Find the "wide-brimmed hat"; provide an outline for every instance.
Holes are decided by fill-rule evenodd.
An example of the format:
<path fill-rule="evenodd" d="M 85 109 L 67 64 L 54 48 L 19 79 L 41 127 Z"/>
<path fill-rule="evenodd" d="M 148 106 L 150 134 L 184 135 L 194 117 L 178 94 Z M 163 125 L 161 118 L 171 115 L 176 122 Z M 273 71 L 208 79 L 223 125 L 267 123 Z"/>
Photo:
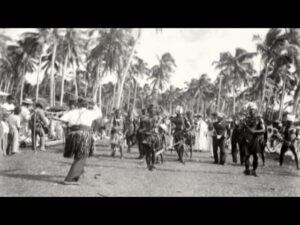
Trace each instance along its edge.
<path fill-rule="evenodd" d="M 21 102 L 29 105 L 32 105 L 33 103 L 32 99 L 28 98 L 26 98 Z"/>

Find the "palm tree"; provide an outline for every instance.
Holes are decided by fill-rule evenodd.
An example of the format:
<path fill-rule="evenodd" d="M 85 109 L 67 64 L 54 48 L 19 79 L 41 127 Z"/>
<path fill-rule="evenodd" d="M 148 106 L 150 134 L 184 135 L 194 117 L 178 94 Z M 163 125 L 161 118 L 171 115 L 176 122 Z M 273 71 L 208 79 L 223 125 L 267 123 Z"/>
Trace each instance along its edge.
<path fill-rule="evenodd" d="M 286 39 L 286 35 L 282 33 L 282 29 L 274 28 L 269 30 L 263 42 L 260 37 L 254 37 L 254 40 L 260 40 L 257 44 L 257 51 L 261 54 L 261 58 L 265 68 L 264 69 L 265 73 L 263 77 L 263 86 L 261 98 L 261 103 L 259 109 L 259 111 L 261 111 L 265 97 L 265 90 L 267 75 L 269 73 L 269 69 L 270 67 L 279 56 L 282 49 L 281 48 L 284 43 Z"/>
<path fill-rule="evenodd" d="M 156 97 L 155 98 L 157 102 L 158 94 L 159 92 L 163 91 L 165 87 L 169 84 L 170 80 L 171 73 L 175 72 L 174 71 L 174 67 L 176 67 L 176 64 L 174 59 L 170 53 L 164 53 L 161 58 L 158 58 L 159 64 L 153 66 L 151 69 L 150 75 L 149 79 L 153 81 L 151 82 L 152 88 L 152 94 L 156 93 Z"/>
<path fill-rule="evenodd" d="M 196 111 L 198 114 L 200 103 L 202 104 L 201 107 L 202 114 L 205 114 L 206 112 L 206 107 L 207 101 L 211 95 L 212 93 L 212 86 L 213 86 L 210 79 L 207 74 L 203 74 L 198 78 L 200 79 L 193 79 L 191 82 L 190 87 L 189 87 L 193 94 L 193 98 L 197 99 L 196 104 Z"/>
<path fill-rule="evenodd" d="M 286 38 L 289 44 L 288 48 L 290 53 L 291 58 L 293 58 L 293 62 L 295 66 L 296 70 L 295 73 L 297 74 L 298 80 L 295 91 L 294 95 L 293 108 L 293 113 L 296 114 L 298 106 L 299 101 L 300 85 L 299 79 L 300 77 L 300 48 L 299 50 L 300 42 L 300 36 L 299 29 L 291 28 L 287 29 L 285 29 L 285 32 Z"/>
<path fill-rule="evenodd" d="M 241 86 L 247 86 L 249 81 L 249 76 L 253 74 L 255 71 L 253 68 L 253 63 L 251 59 L 258 53 L 249 53 L 245 50 L 240 48 L 236 48 L 235 54 L 233 57 L 230 52 L 221 53 L 219 61 L 215 62 L 213 62 L 213 64 L 217 64 L 216 68 L 227 72 L 224 74 L 230 74 L 230 79 L 228 83 L 226 84 L 231 86 L 231 91 L 233 98 L 233 114 L 235 114 L 235 100 L 237 91 L 239 91 L 237 88 Z"/>
<path fill-rule="evenodd" d="M 135 108 L 136 101 L 137 95 L 138 84 L 138 80 L 137 80 L 139 77 L 143 79 L 144 75 L 148 76 L 150 71 L 147 64 L 144 60 L 137 56 L 134 56 L 133 59 L 129 72 L 130 79 L 132 79 L 134 84 L 134 94 L 132 110 Z"/>
<path fill-rule="evenodd" d="M 176 88 L 172 85 L 171 85 L 168 90 L 164 93 L 163 94 L 163 98 L 162 98 L 164 101 L 162 103 L 163 106 L 165 106 L 169 105 L 169 113 L 172 114 L 173 112 L 173 104 L 176 102 L 177 98 L 178 100 L 181 92 L 182 91 L 178 88 Z"/>
<path fill-rule="evenodd" d="M 88 58 L 89 65 L 88 66 L 90 71 L 94 71 L 94 83 L 92 92 L 94 99 L 99 87 L 101 78 L 103 77 L 104 73 L 117 74 L 118 79 L 119 89 L 122 81 L 122 72 L 127 59 L 128 54 L 128 47 L 131 43 L 130 44 L 131 39 L 130 35 L 130 29 L 106 29 L 104 30 L 99 30 L 100 34 L 98 39 L 98 43 L 92 50 Z M 101 73 L 99 72 L 101 68 Z"/>
<path fill-rule="evenodd" d="M 14 91 L 15 98 L 20 92 L 20 103 L 22 103 L 23 97 L 23 90 L 25 79 L 25 75 L 28 71 L 31 73 L 35 71 L 35 67 L 38 63 L 38 67 L 42 66 L 41 65 L 41 59 L 43 51 L 45 40 L 45 32 L 38 33 L 32 32 L 28 32 L 22 34 L 21 38 L 16 45 L 9 45 L 7 48 L 7 56 L 12 63 L 12 67 L 14 68 L 14 76 L 15 82 L 14 87 Z M 36 61 L 38 57 L 38 62 Z"/>
<path fill-rule="evenodd" d="M 125 62 L 125 69 L 120 71 L 119 77 L 120 79 L 119 85 L 117 98 L 116 107 L 119 108 L 121 100 L 122 93 L 124 85 L 124 83 L 127 77 L 132 61 L 133 57 L 135 53 L 135 50 L 140 39 L 142 34 L 142 29 L 125 29 L 123 30 L 127 30 L 127 40 L 129 40 L 128 44 L 127 45 L 127 50 L 129 54 L 123 55 Z M 161 29 L 156 29 L 156 32 L 160 32 L 163 30 Z M 134 31 L 136 31 L 136 35 L 134 35 Z"/>
<path fill-rule="evenodd" d="M 64 94 L 64 86 L 67 69 L 71 67 L 72 69 L 73 79 L 75 86 L 75 97 L 78 97 L 77 73 L 77 68 L 82 64 L 81 53 L 82 53 L 81 48 L 83 44 L 82 41 L 80 30 L 74 29 L 65 29 L 61 30 L 55 30 L 52 38 L 54 39 L 51 43 L 47 58 L 44 59 L 44 60 L 52 63 L 47 65 L 44 67 L 51 66 L 51 79 L 54 83 L 54 69 L 56 69 L 60 73 L 62 77 L 61 86 L 60 105 L 63 105 Z M 53 87 L 55 86 L 53 82 L 51 85 Z M 54 104 L 54 100 L 53 98 L 52 104 Z M 54 96 L 54 90 L 52 90 L 53 94 Z"/>

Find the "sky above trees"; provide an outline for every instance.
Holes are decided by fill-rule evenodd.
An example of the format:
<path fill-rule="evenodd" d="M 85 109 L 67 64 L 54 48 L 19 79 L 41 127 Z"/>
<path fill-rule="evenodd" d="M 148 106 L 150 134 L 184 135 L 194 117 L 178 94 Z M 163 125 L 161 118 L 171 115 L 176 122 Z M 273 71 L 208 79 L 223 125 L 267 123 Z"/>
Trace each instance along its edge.
<path fill-rule="evenodd" d="M 171 76 L 171 84 L 177 87 L 184 87 L 184 82 L 191 80 L 193 78 L 198 78 L 203 73 L 207 73 L 209 77 L 213 80 L 215 79 L 218 73 L 212 65 L 213 61 L 218 60 L 220 52 L 229 51 L 233 54 L 237 46 L 250 52 L 252 51 L 256 51 L 256 46 L 252 39 L 254 34 L 258 34 L 263 38 L 269 29 L 229 29 L 225 28 L 219 29 L 202 29 L 198 28 L 194 29 L 178 29 L 164 28 L 161 32 L 157 33 L 154 29 L 144 29 L 140 42 L 137 49 L 138 55 L 146 61 L 150 67 L 158 63 L 157 56 L 161 56 L 163 53 L 168 52 L 175 58 L 177 66 L 175 73 Z M 1 29 L 5 34 L 10 35 L 17 40 L 19 34 L 29 29 Z M 28 74 L 27 77 L 31 83 L 35 83 L 35 74 Z M 259 59 L 255 58 L 255 69 L 259 71 Z M 108 77 L 106 81 L 115 80 Z"/>

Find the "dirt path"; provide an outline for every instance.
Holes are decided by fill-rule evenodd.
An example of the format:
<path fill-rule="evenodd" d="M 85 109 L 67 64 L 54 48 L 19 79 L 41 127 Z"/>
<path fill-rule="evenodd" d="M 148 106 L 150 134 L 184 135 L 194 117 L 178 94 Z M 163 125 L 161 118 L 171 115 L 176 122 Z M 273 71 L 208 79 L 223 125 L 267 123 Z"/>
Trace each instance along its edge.
<path fill-rule="evenodd" d="M 98 197 L 121 196 L 300 196 L 300 172 L 295 169 L 294 162 L 287 162 L 281 169 L 275 159 L 268 157 L 266 168 L 259 167 L 258 171 L 259 177 L 248 177 L 243 174 L 243 167 L 231 163 L 231 156 L 227 152 L 227 160 L 228 164 L 224 166 L 212 164 L 210 153 L 195 153 L 194 158 L 183 165 L 176 161 L 176 154 L 168 152 L 165 156 L 165 163 L 157 166 L 154 172 L 147 171 L 145 162 L 137 160 L 137 149 L 133 149 L 132 153 L 125 155 L 125 159 L 111 158 L 108 148 L 98 146 L 95 157 L 88 159 L 85 176 L 81 180 L 81 186 L 66 186 L 61 184 L 70 167 L 72 160 L 63 158 L 61 148 L 51 148 L 46 152 L 39 152 L 35 154 L 29 150 L 24 150 L 21 154 L 9 157 L 0 158 L 0 196 L 93 196 Z"/>

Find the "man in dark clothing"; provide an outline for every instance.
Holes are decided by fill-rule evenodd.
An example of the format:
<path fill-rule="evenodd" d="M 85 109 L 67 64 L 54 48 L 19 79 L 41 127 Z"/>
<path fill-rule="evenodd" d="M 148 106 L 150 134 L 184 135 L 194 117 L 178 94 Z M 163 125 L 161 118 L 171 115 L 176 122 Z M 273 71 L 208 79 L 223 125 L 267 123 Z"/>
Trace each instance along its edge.
<path fill-rule="evenodd" d="M 233 129 L 231 139 L 231 143 L 232 147 L 231 150 L 232 158 L 234 163 L 237 163 L 237 155 L 239 149 L 240 161 L 241 165 L 245 164 L 244 163 L 244 154 L 242 146 L 240 139 L 241 130 L 240 119 L 237 117 L 235 117 L 233 123 Z M 238 145 L 238 149 L 237 147 Z"/>
<path fill-rule="evenodd" d="M 148 169 L 151 171 L 155 168 L 154 163 L 155 165 L 155 150 L 156 150 L 155 146 L 157 142 L 155 131 L 157 119 L 155 115 L 157 109 L 155 105 L 150 105 L 148 109 L 148 114 L 145 118 L 144 121 L 144 125 L 145 125 L 143 133 L 144 133 L 144 139 L 142 142 L 142 146 L 145 156 Z"/>
<path fill-rule="evenodd" d="M 172 122 L 175 126 L 174 131 L 173 137 L 174 135 L 174 143 L 176 144 L 174 147 L 177 152 L 179 159 L 180 162 L 184 164 L 185 163 L 183 158 L 184 148 L 184 143 L 183 143 L 185 136 L 184 131 L 185 133 L 185 121 L 183 115 L 182 117 L 183 111 L 182 107 L 178 106 L 176 109 L 176 117 L 171 119 L 171 124 Z"/>
<path fill-rule="evenodd" d="M 125 119 L 124 124 L 124 130 L 123 132 L 125 136 L 127 145 L 127 152 L 130 153 L 130 148 L 135 144 L 134 142 L 135 128 L 134 119 L 132 114 L 131 111 L 129 111 Z"/>
<path fill-rule="evenodd" d="M 297 170 L 299 170 L 298 159 L 298 158 L 295 147 L 296 135 L 296 130 L 293 126 L 293 122 L 290 120 L 288 120 L 286 126 L 284 130 L 283 137 L 283 142 L 282 147 L 280 153 L 280 166 L 282 166 L 284 159 L 284 154 L 289 150 L 291 150 L 295 158 L 295 161 Z"/>
<path fill-rule="evenodd" d="M 143 148 L 143 144 L 142 143 L 145 137 L 145 130 L 146 116 L 146 109 L 142 109 L 141 113 L 142 113 L 139 120 L 139 127 L 137 133 L 137 137 L 138 145 L 139 155 L 138 159 L 143 159 L 145 155 Z"/>
<path fill-rule="evenodd" d="M 260 121 L 262 118 L 257 119 L 254 114 L 254 110 L 250 108 L 249 112 L 249 116 L 246 118 L 245 125 L 244 135 L 245 141 L 244 140 L 245 158 L 245 170 L 243 174 L 248 175 L 252 174 L 253 176 L 257 176 L 256 170 L 258 166 L 258 153 L 261 152 L 261 146 L 260 142 L 261 134 L 262 136 L 265 132 L 265 128 L 264 123 Z M 252 162 L 253 169 L 251 172 L 249 168 L 250 166 L 250 160 L 251 154 L 253 157 L 253 164 Z"/>
<path fill-rule="evenodd" d="M 216 164 L 220 163 L 221 165 L 225 165 L 226 156 L 225 153 L 225 140 L 226 130 L 226 126 L 223 122 L 224 116 L 223 114 L 216 114 L 217 118 L 217 121 L 212 124 L 214 132 L 213 137 L 213 150 L 214 160 L 214 164 Z M 219 159 L 218 152 L 218 148 L 220 148 L 220 161 Z"/>
<path fill-rule="evenodd" d="M 195 136 L 193 132 L 192 131 L 194 127 L 194 123 L 193 121 L 192 114 L 189 110 L 186 114 L 185 120 L 186 136 L 186 144 L 189 146 L 190 150 L 190 158 L 192 158 L 192 153 L 193 149 L 192 146 L 194 145 L 195 141 Z"/>

